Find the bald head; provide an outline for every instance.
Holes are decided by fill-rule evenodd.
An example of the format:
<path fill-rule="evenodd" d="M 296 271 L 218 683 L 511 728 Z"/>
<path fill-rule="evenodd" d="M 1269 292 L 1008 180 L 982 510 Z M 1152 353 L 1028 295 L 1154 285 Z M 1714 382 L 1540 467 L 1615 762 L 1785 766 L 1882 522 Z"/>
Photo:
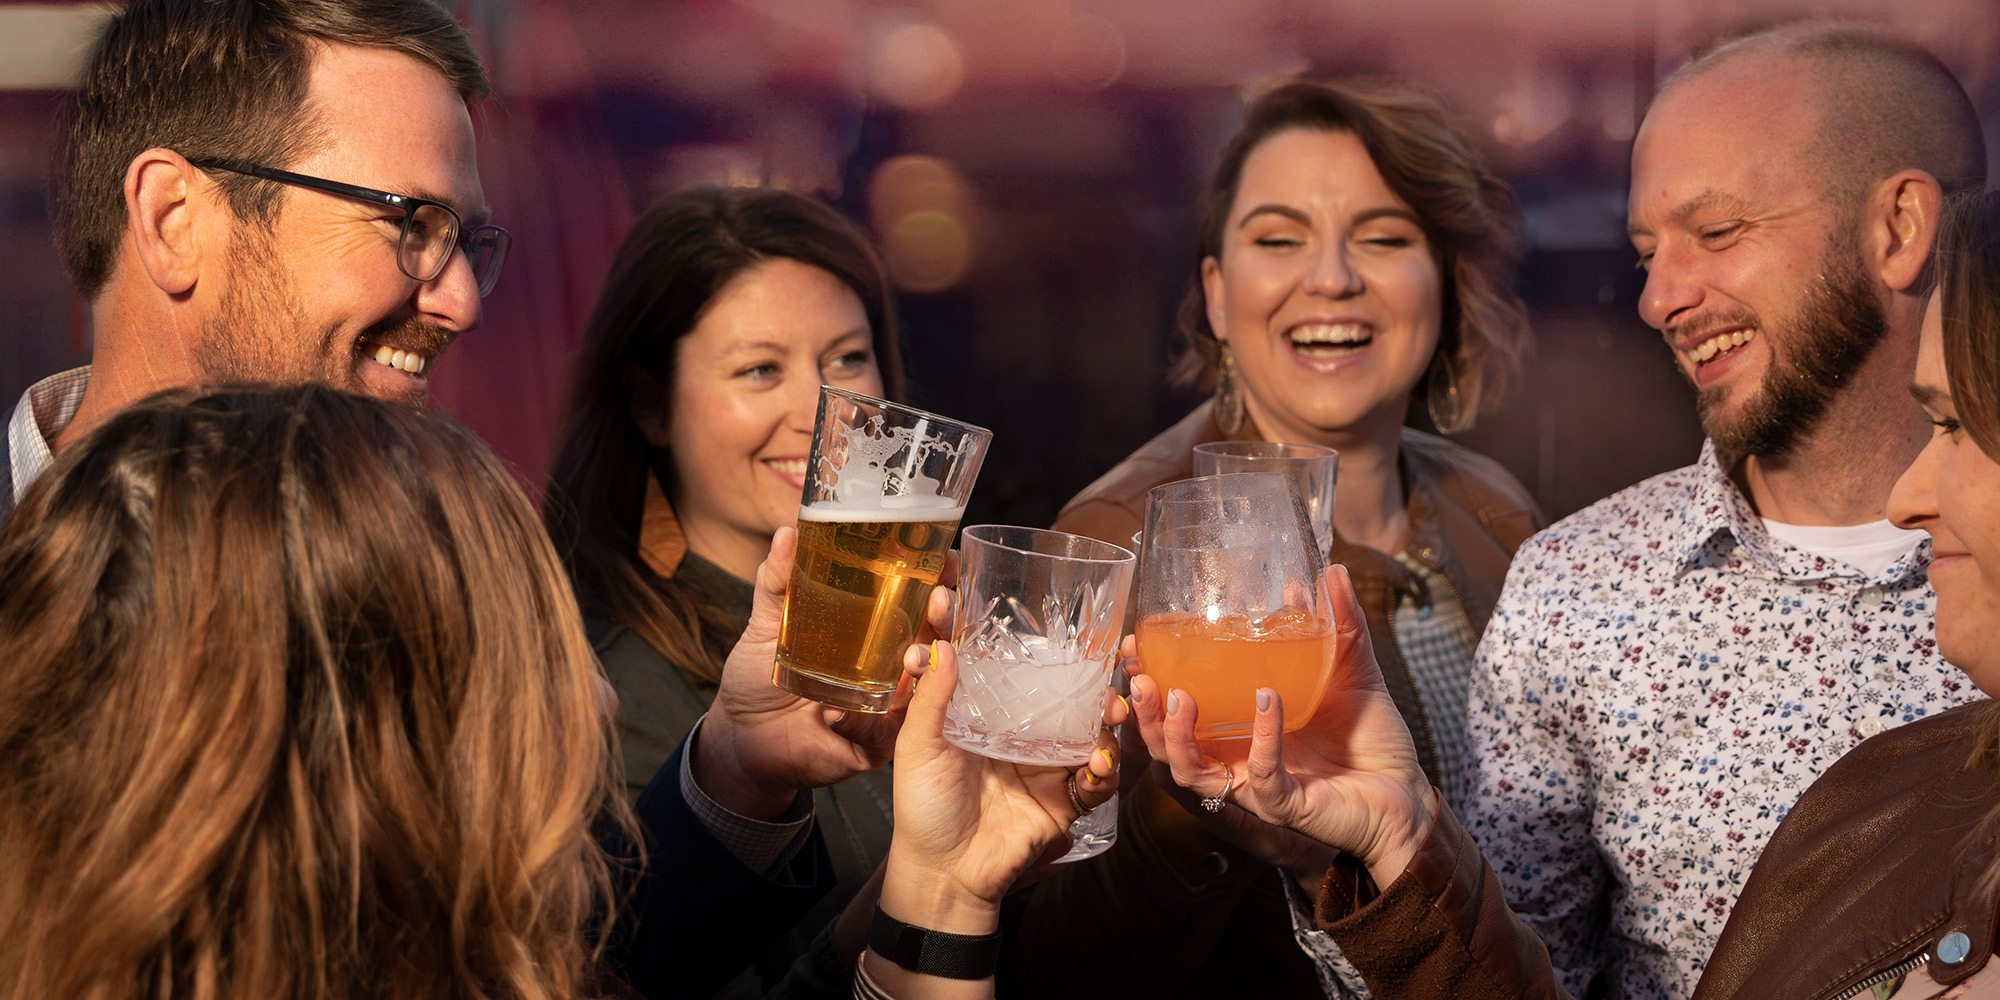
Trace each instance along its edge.
<path fill-rule="evenodd" d="M 1907 168 L 1920 169 L 1935 177 L 1946 194 L 1983 187 L 1986 176 L 1985 148 L 1978 116 L 1961 84 L 1935 57 L 1915 46 L 1851 25 L 1803 23 L 1790 25 L 1738 38 L 1705 52 L 1675 73 L 1662 89 L 1656 104 L 1684 84 L 1726 70 L 1731 75 L 1789 63 L 1805 71 L 1817 120 L 1804 150 L 1833 198 L 1852 206 L 1876 182 Z"/>

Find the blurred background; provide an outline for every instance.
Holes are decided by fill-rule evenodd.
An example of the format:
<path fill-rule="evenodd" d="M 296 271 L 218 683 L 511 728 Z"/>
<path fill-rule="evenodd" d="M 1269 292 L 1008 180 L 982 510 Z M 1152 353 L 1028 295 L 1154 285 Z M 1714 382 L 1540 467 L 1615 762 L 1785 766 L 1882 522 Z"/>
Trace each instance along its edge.
<path fill-rule="evenodd" d="M 1691 398 L 1659 338 L 1635 317 L 1640 275 L 1623 234 L 1628 145 L 1659 80 L 1714 37 L 1802 15 L 1861 17 L 1929 47 L 1961 76 L 1984 115 L 1990 148 L 2000 136 L 2000 5 L 1990 0 L 777 0 L 476 0 L 452 4 L 490 68 L 499 94 L 479 115 L 481 172 L 496 218 L 517 240 L 482 327 L 459 344 L 434 382 L 436 403 L 483 434 L 532 486 L 540 481 L 574 346 L 617 243 L 638 211 L 661 194 L 691 183 L 766 183 L 819 193 L 870 228 L 894 270 L 916 403 L 994 428 L 997 436 L 967 520 L 1046 524 L 1064 501 L 1198 401 L 1165 385 L 1174 310 L 1194 272 L 1194 205 L 1213 157 L 1238 122 L 1246 93 L 1283 74 L 1397 74 L 1439 89 L 1523 198 L 1532 246 L 1519 286 L 1531 309 L 1539 351 L 1503 411 L 1461 439 L 1505 462 L 1554 517 L 1697 454 Z M 104 6 L 0 2 L 0 402 L 9 407 L 36 378 L 88 360 L 88 320 L 53 254 L 45 191 L 57 109 Z"/>

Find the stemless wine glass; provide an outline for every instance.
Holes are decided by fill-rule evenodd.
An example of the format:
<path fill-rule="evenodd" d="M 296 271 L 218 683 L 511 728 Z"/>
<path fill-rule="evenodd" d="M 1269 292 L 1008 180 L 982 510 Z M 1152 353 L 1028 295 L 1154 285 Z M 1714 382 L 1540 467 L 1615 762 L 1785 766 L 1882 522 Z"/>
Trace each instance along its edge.
<path fill-rule="evenodd" d="M 1194 478 L 1157 487 L 1150 494 L 1140 565 L 1136 633 L 1140 660 L 1163 692 L 1177 687 L 1193 697 L 1198 711 L 1195 737 L 1218 756 L 1244 756 L 1250 736 L 1255 716 L 1255 690 L 1269 686 L 1284 700 L 1286 732 L 1297 729 L 1313 716 L 1326 687 L 1334 655 L 1334 620 L 1320 581 L 1321 558 L 1301 502 L 1286 477 L 1271 473 L 1241 473 Z"/>
<path fill-rule="evenodd" d="M 1287 476 L 1300 496 L 1323 558 L 1330 553 L 1333 537 L 1333 521 L 1338 459 L 1338 451 L 1321 446 L 1256 440 L 1212 442 L 1195 445 L 1192 458 L 1193 472 L 1197 476 L 1252 472 L 1268 472 Z"/>

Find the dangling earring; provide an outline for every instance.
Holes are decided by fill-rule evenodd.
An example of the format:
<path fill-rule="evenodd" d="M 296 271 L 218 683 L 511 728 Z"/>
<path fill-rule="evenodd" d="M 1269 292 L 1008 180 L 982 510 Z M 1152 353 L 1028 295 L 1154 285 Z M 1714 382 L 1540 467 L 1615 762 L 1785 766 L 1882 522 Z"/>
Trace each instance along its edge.
<path fill-rule="evenodd" d="M 1441 350 L 1435 356 L 1428 374 L 1426 394 L 1427 409 L 1432 423 L 1440 434 L 1451 435 L 1467 429 L 1470 422 L 1466 413 L 1450 352 Z"/>
<path fill-rule="evenodd" d="M 670 502 L 659 485 L 657 476 L 648 469 L 639 536 L 639 553 L 643 562 L 659 579 L 672 579 L 687 553 L 686 540 Z"/>
<path fill-rule="evenodd" d="M 1245 410 L 1241 380 L 1227 340 L 1218 340 L 1220 374 L 1214 396 L 1214 418 L 1217 429 L 1225 435 L 1234 436 L 1241 428 L 1244 420 Z"/>

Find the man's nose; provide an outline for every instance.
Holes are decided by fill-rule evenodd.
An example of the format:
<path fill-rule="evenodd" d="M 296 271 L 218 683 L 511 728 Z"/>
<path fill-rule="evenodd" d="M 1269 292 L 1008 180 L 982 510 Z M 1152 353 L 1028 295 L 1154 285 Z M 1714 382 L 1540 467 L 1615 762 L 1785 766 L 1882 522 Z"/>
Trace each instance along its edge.
<path fill-rule="evenodd" d="M 1664 331 L 1701 304 L 1703 289 L 1687 262 L 1663 249 L 1655 252 L 1648 266 L 1647 277 L 1639 301 L 1639 311 L 1642 319 L 1654 329 Z"/>
<path fill-rule="evenodd" d="M 419 312 L 441 327 L 457 334 L 469 332 L 477 327 L 483 314 L 477 280 L 468 257 L 461 247 L 454 250 L 443 271 L 436 278 L 418 285 L 416 304 Z"/>

